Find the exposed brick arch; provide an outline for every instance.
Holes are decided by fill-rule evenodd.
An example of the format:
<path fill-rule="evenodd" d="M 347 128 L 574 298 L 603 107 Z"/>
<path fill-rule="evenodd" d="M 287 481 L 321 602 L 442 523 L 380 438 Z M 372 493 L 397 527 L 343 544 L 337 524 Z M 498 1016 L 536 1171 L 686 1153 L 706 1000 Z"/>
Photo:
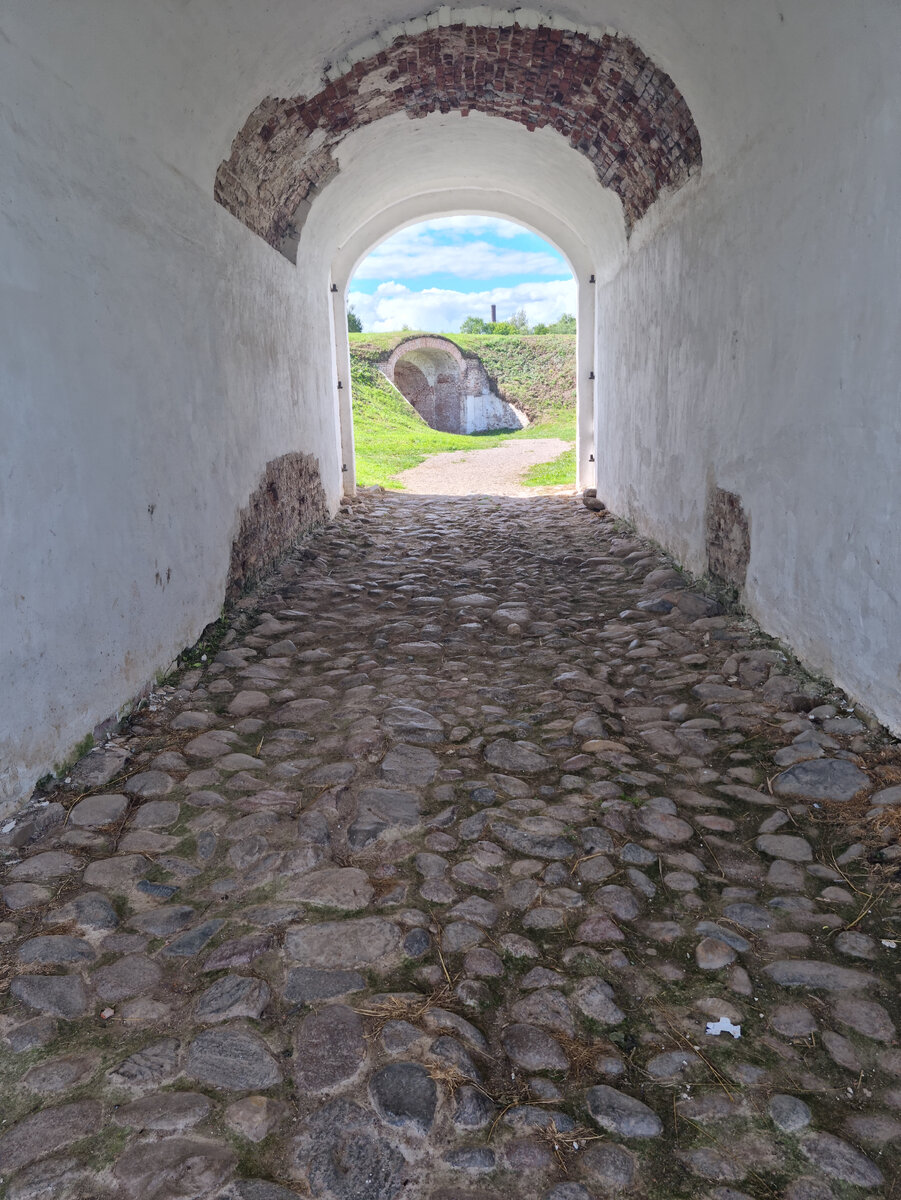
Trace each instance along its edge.
<path fill-rule="evenodd" d="M 459 347 L 451 340 L 443 337 L 427 335 L 405 339 L 392 352 L 381 368 L 388 378 L 393 381 L 393 373 L 398 362 L 415 351 L 433 351 L 448 356 L 456 362 L 458 368 L 462 371 L 465 366 L 465 358 Z"/>
<path fill-rule="evenodd" d="M 460 349 L 450 340 L 437 337 L 419 337 L 402 342 L 379 368 L 396 386 L 428 425 L 443 432 L 458 433 L 465 432 L 465 398 L 464 379 L 467 363 Z"/>
<path fill-rule="evenodd" d="M 255 109 L 234 141 L 229 159 L 220 164 L 215 183 L 215 199 L 273 246 L 280 248 L 294 236 L 297 210 L 338 170 L 333 151 L 350 132 L 400 111 L 415 119 L 435 112 L 476 111 L 514 121 L 532 131 L 550 125 L 591 161 L 600 182 L 621 198 L 628 230 L 647 210 L 663 189 L 680 187 L 701 164 L 700 137 L 689 108 L 671 78 L 628 39 L 609 34 L 597 37 L 561 29 L 469 26 L 462 23 L 397 37 L 388 48 L 359 62 L 313 97 L 267 98 Z"/>

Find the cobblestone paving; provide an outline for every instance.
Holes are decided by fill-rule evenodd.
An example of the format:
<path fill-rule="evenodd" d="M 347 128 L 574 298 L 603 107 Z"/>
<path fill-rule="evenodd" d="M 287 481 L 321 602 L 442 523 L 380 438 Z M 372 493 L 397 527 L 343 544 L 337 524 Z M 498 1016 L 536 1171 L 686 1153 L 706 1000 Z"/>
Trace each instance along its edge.
<path fill-rule="evenodd" d="M 236 609 L 222 644 L 158 695 L 119 738 L 83 759 L 63 786 L 3 828 L 0 1173 L 9 1200 L 67 1197 L 377 1200 L 587 1200 L 600 1197 L 819 1200 L 896 1195 L 901 1119 L 897 890 L 901 765 L 894 746 L 852 714 L 839 695 L 803 676 L 748 623 L 727 617 L 637 539 L 571 500 L 430 500 L 376 495 L 355 502 Z"/>

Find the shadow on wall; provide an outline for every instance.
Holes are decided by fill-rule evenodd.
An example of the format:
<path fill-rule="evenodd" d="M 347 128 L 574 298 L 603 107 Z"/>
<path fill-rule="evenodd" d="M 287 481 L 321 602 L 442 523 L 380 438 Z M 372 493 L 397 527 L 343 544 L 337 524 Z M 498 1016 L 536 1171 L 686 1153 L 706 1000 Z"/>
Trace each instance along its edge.
<path fill-rule="evenodd" d="M 529 423 L 525 414 L 492 392 L 487 374 L 478 359 L 465 358 L 455 343 L 436 337 L 414 339 L 402 344 L 379 368 L 415 409 L 425 422 L 434 429 L 449 433 L 466 434 L 522 428 Z"/>

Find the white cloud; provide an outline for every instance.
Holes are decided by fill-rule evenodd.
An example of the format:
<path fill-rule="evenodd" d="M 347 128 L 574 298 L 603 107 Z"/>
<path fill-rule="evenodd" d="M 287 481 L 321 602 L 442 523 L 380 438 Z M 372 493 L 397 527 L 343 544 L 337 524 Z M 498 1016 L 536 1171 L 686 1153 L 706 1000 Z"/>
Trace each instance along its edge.
<path fill-rule="evenodd" d="M 507 288 L 496 288 L 476 293 L 466 293 L 450 290 L 432 288 L 416 291 L 394 281 L 381 283 L 372 295 L 351 291 L 348 300 L 362 320 L 365 331 L 373 332 L 390 332 L 398 330 L 403 326 L 436 332 L 456 332 L 467 315 L 478 315 L 489 321 L 492 302 L 497 305 L 499 320 L 507 319 L 515 312 L 524 307 L 530 324 L 555 321 L 563 312 L 576 313 L 577 285 L 573 279 L 526 282 Z"/>
<path fill-rule="evenodd" d="M 377 248 L 361 265 L 356 274 L 355 279 L 420 278 L 438 274 L 449 274 L 459 278 L 479 280 L 518 275 L 557 276 L 567 272 L 567 267 L 552 253 L 496 246 L 486 241 L 476 241 L 453 245 L 436 244 L 422 237 L 405 241 L 394 238 Z"/>
<path fill-rule="evenodd" d="M 478 235 L 511 239 L 530 232 L 523 227 L 510 221 L 492 217 L 472 215 L 458 215 L 450 217 L 437 218 L 412 227 L 410 231 L 421 230 L 428 232 L 467 236 Z M 409 232 L 405 230 L 400 233 Z"/>
<path fill-rule="evenodd" d="M 370 280 L 422 278 L 438 274 L 449 274 L 468 279 L 489 279 L 504 276 L 524 275 L 550 277 L 568 273 L 565 261 L 550 247 L 545 248 L 528 230 L 514 223 L 496 218 L 462 215 L 423 222 L 399 231 L 374 248 L 358 269 L 356 278 Z M 511 244 L 520 236 L 529 239 L 524 247 Z"/>

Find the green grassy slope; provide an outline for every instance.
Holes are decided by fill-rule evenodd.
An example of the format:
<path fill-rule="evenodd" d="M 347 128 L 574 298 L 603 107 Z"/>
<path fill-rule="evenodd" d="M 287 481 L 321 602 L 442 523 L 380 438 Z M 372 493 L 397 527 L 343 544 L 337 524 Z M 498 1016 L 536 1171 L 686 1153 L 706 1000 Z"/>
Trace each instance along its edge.
<path fill-rule="evenodd" d="M 441 334 L 457 345 L 468 356 L 479 357 L 497 394 L 526 412 L 531 420 L 555 419 L 569 411 L 576 412 L 576 337 L 571 335 L 517 336 Z M 349 334 L 351 355 L 373 363 L 386 359 L 401 342 L 423 334 L 406 332 L 378 334 Z"/>
<path fill-rule="evenodd" d="M 475 353 L 481 359 L 498 393 L 527 412 L 533 423 L 517 433 L 491 433 L 472 435 L 447 434 L 430 428 L 377 368 L 376 363 L 388 357 L 396 345 L 414 335 L 409 334 L 350 334 L 357 480 L 363 486 L 401 487 L 393 477 L 398 473 L 421 462 L 426 456 L 443 451 L 485 449 L 512 439 L 555 437 L 572 442 L 575 437 L 575 337 L 564 335 L 520 338 L 511 336 L 452 335 L 452 339 L 467 355 Z M 528 481 L 536 486 L 571 482 L 575 472 L 568 452 L 555 462 L 534 468 Z M 536 348 L 522 343 L 542 343 Z"/>

